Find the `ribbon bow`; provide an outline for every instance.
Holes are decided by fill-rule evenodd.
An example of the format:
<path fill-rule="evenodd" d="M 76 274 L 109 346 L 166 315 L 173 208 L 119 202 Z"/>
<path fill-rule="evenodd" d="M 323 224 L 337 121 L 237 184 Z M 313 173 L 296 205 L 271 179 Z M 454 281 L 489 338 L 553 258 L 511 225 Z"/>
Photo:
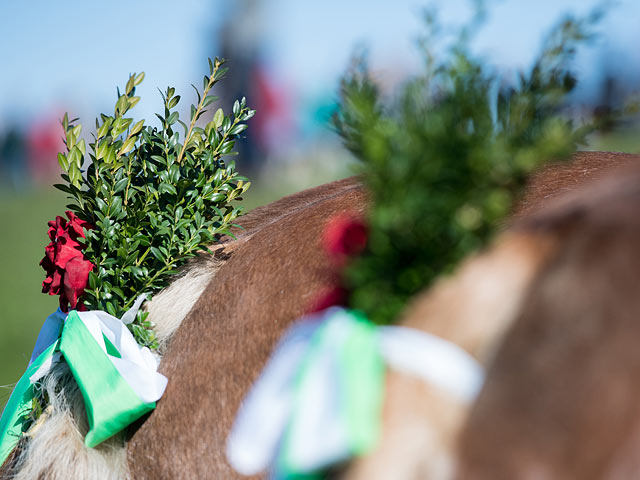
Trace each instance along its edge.
<path fill-rule="evenodd" d="M 278 345 L 262 373 L 241 405 L 227 443 L 227 457 L 234 468 L 243 475 L 254 475 L 270 467 L 274 478 L 300 478 L 315 473 L 328 466 L 372 450 L 379 440 L 385 364 L 410 375 L 416 376 L 464 401 L 472 400 L 482 386 L 484 375 L 482 369 L 472 357 L 458 346 L 424 332 L 404 327 L 376 327 L 359 313 L 338 308 L 331 308 L 317 315 L 308 317 L 292 327 Z"/>
<path fill-rule="evenodd" d="M 85 444 L 89 447 L 94 447 L 123 429 L 141 416 L 153 409 L 166 388 L 167 378 L 157 371 L 158 362 L 148 348 L 139 346 L 123 322 L 132 319 L 145 297 L 140 297 L 132 309 L 120 320 L 103 311 L 71 312 L 67 316 L 59 310 L 47 318 L 38 337 L 29 366 L 16 385 L 0 419 L 0 465 L 4 462 L 19 440 L 23 430 L 26 416 L 31 411 L 35 382 L 45 375 L 64 357 L 83 396 L 90 428 L 85 438 Z"/>

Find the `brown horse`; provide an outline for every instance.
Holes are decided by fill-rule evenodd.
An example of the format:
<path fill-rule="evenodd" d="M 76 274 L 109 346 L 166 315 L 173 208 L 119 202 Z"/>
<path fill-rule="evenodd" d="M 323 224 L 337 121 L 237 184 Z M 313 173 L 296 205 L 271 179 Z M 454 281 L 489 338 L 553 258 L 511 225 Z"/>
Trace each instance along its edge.
<path fill-rule="evenodd" d="M 604 440 L 595 435 L 603 425 L 587 425 L 591 409 L 599 400 L 595 379 L 602 370 L 614 367 L 604 351 L 601 367 L 586 371 L 600 360 L 581 359 L 579 348 L 594 347 L 606 318 L 591 319 L 596 311 L 607 312 L 612 302 L 631 316 L 639 312 L 621 295 L 632 292 L 640 279 L 640 270 L 633 261 L 620 271 L 625 257 L 639 261 L 635 242 L 623 244 L 610 229 L 634 230 L 640 198 L 629 199 L 629 192 L 640 193 L 640 156 L 594 152 L 578 153 L 571 162 L 549 166 L 534 176 L 510 226 L 488 250 L 465 261 L 452 277 L 443 279 L 417 299 L 403 317 L 403 324 L 430 332 L 459 345 L 485 365 L 493 364 L 486 387 L 473 411 L 463 442 L 463 467 L 458 478 L 592 478 L 599 478 L 594 450 L 601 447 L 605 456 L 625 437 L 619 435 L 620 424 L 608 423 L 609 438 Z M 391 371 L 387 379 L 387 395 L 384 410 L 383 438 L 375 452 L 352 463 L 345 476 L 350 479 L 385 479 L 452 478 L 456 471 L 456 450 L 459 434 L 467 418 L 468 406 L 415 378 Z M 626 383 L 640 359 L 636 354 L 635 363 L 628 364 L 624 374 L 612 374 L 609 404 L 600 413 L 600 422 L 631 415 L 640 401 L 623 389 L 640 390 Z M 628 178 L 628 169 L 616 174 L 613 180 L 594 181 L 616 168 L 635 163 L 635 173 Z M 536 476 L 544 462 L 557 459 L 555 454 L 566 463 L 554 466 L 550 476 Z M 602 221 L 604 212 L 612 213 L 610 224 L 592 225 L 596 216 Z M 560 373 L 552 375 L 560 361 L 572 362 Z M 578 339 L 564 346 L 562 339 L 571 335 L 590 337 Z M 573 388 L 570 396 L 565 386 L 590 381 L 591 385 Z M 611 269 L 621 278 L 605 287 Z M 636 352 L 629 346 L 619 353 L 621 359 Z M 615 413 L 611 413 L 615 401 L 626 403 Z M 549 280 L 548 268 L 563 270 Z M 547 378 L 553 376 L 552 390 L 545 390 Z M 580 278 L 588 272 L 592 274 L 587 285 Z M 576 423 L 574 431 L 566 431 L 568 421 Z M 627 288 L 614 295 L 623 279 Z M 580 328 L 585 321 L 594 321 L 597 325 Z M 576 455 L 582 455 L 583 465 L 578 468 Z M 608 340 L 612 347 L 624 345 L 612 339 Z M 518 326 L 502 340 L 515 321 Z M 539 468 L 526 470 L 537 459 Z M 575 200 L 563 199 L 574 190 Z M 615 254 L 616 244 L 627 247 Z M 562 330 L 556 335 L 554 329 L 559 322 Z M 494 363 L 496 349 L 504 344 Z M 582 256 L 575 255 L 582 242 Z M 617 334 L 625 335 L 622 324 Z M 608 252 L 602 237 L 607 237 Z M 571 355 L 564 349 L 575 349 Z"/>
<path fill-rule="evenodd" d="M 527 287 L 526 297 L 489 371 L 485 387 L 472 411 L 461 438 L 459 479 L 610 479 L 637 478 L 640 472 L 640 350 L 637 345 L 640 338 L 640 252 L 640 165 L 635 164 L 556 202 L 548 209 L 522 221 L 514 228 L 526 234 L 551 236 L 557 239 L 555 252 Z"/>
<path fill-rule="evenodd" d="M 160 406 L 133 436 L 128 447 L 130 465 L 135 477 L 172 478 L 216 477 L 229 479 L 235 475 L 224 459 L 224 445 L 237 407 L 285 327 L 302 312 L 313 292 L 323 281 L 324 260 L 317 243 L 325 220 L 335 211 L 365 208 L 365 197 L 352 180 L 343 183 L 345 190 L 336 190 L 335 196 L 304 209 L 294 206 L 291 216 L 247 236 L 253 244 L 241 239 L 232 244 L 232 256 L 218 272 L 174 338 L 163 362 L 162 371 L 173 380 Z M 522 297 L 523 286 L 533 278 L 553 247 L 553 241 L 544 235 L 534 236 L 512 232 L 487 253 L 463 266 L 459 275 L 441 282 L 423 303 L 424 313 L 417 307 L 407 315 L 406 323 L 442 336 L 460 344 L 482 361 L 487 359 L 512 320 Z M 579 153 L 571 164 L 549 167 L 535 178 L 520 211 L 531 212 L 533 205 L 543 205 L 552 197 L 595 177 L 612 166 L 633 161 L 635 156 L 599 153 Z M 412 386 L 403 389 L 391 374 L 387 410 L 393 410 L 391 396 L 411 401 Z M 438 395 L 414 380 L 404 380 L 431 396 Z M 469 314 L 479 307 L 496 315 L 485 316 Z M 442 421 L 454 424 L 460 420 L 442 415 Z M 404 410 L 406 419 L 419 418 L 410 410 Z M 175 421 L 188 427 L 176 431 Z M 397 441 L 399 448 L 408 449 L 406 442 Z M 223 304 L 217 298 L 232 299 Z M 251 286 L 243 293 L 240 286 Z M 310 193 L 312 199 L 321 189 Z M 286 201 L 299 202 L 295 197 Z"/>
<path fill-rule="evenodd" d="M 158 326 L 164 354 L 160 369 L 170 379 L 169 385 L 156 410 L 131 433 L 126 447 L 127 458 L 111 477 L 127 476 L 127 466 L 133 478 L 237 478 L 224 459 L 225 442 L 237 408 L 284 329 L 308 307 L 316 291 L 329 280 L 319 241 L 326 219 L 339 212 L 365 210 L 366 194 L 355 179 L 347 179 L 297 194 L 247 214 L 240 223 L 246 228 L 236 238 L 215 247 L 215 261 L 193 266 L 185 275 L 152 301 L 150 317 Z M 484 255 L 467 262 L 456 275 L 439 283 L 432 292 L 424 295 L 406 315 L 406 323 L 452 340 L 486 363 L 523 300 L 524 285 L 529 284 L 555 247 L 553 239 L 544 233 L 532 235 L 514 230 Z M 349 468 L 346 473 L 355 477 L 376 464 L 396 465 L 392 478 L 412 478 L 412 473 L 447 471 L 449 447 L 464 417 L 466 406 L 450 409 L 447 399 L 416 381 L 391 373 L 384 419 L 386 437 L 377 452 Z M 614 164 L 629 161 L 632 157 L 595 153 L 576 155 L 574 167 L 556 167 L 540 177 L 521 208 L 525 213 L 538 203 L 545 203 L 551 194 L 568 188 Z M 65 444 L 60 437 L 51 436 L 69 452 L 62 465 L 53 447 L 51 452 L 33 451 L 34 472 L 50 478 L 89 478 L 83 465 L 95 461 L 82 447 L 82 422 L 63 438 L 73 437 L 73 442 Z M 421 398 L 436 398 L 424 405 L 439 404 L 443 413 L 432 423 L 433 412 L 419 406 Z M 425 458 L 415 467 L 403 450 L 398 458 L 396 445 Z M 402 430 L 411 419 L 429 419 L 412 430 Z M 122 438 L 103 447 L 102 451 L 122 448 Z M 500 311 L 498 316 L 469 315 L 484 308 L 485 312 Z M 410 408 L 404 409 L 402 398 L 411 402 Z M 553 188 L 545 189 L 545 174 Z M 424 441 L 424 431 L 436 433 Z M 423 436 L 420 442 L 412 442 L 413 435 Z M 400 426 L 394 435 L 394 418 Z M 407 466 L 404 473 L 396 466 Z"/>
<path fill-rule="evenodd" d="M 329 282 L 330 273 L 319 241 L 327 219 L 338 213 L 351 212 L 362 213 L 366 205 L 364 190 L 355 179 L 346 179 L 293 195 L 251 212 L 241 219 L 242 230 L 237 230 L 237 240 L 228 239 L 214 248 L 214 258 L 192 262 L 183 276 L 154 298 L 148 307 L 164 354 L 160 370 L 171 379 L 162 404 L 133 434 L 127 448 L 132 477 L 139 478 L 228 478 L 234 475 L 225 462 L 222 448 L 238 404 L 268 356 L 283 330 L 309 307 L 315 294 Z M 0 471 L 0 478 L 52 478 L 57 479 L 120 478 L 129 476 L 124 439 L 117 436 L 93 449 L 86 448 L 82 440 L 87 428 L 82 398 L 63 364 L 54 371 L 50 387 L 52 407 L 32 429 Z"/>
<path fill-rule="evenodd" d="M 329 281 L 326 259 L 319 243 L 326 220 L 340 212 L 354 211 L 361 214 L 367 204 L 363 188 L 353 179 L 347 179 L 294 195 L 248 214 L 241 223 L 246 230 L 235 240 L 222 245 L 221 252 L 226 259 L 174 336 L 163 359 L 160 370 L 171 380 L 162 401 L 154 412 L 133 435 L 128 445 L 129 464 L 134 478 L 232 478 L 237 475 L 228 465 L 224 456 L 226 438 L 241 400 L 257 376 L 283 331 L 310 306 L 315 293 Z"/>

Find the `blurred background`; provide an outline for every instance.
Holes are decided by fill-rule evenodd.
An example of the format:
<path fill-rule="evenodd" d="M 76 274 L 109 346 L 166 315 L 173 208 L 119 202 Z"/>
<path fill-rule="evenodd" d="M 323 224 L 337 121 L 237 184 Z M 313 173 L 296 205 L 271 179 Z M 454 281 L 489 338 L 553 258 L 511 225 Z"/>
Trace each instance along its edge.
<path fill-rule="evenodd" d="M 112 111 L 118 85 L 123 86 L 130 73 L 146 71 L 146 79 L 136 92 L 143 98 L 133 112 L 136 119 L 144 118 L 152 122 L 161 107 L 160 90 L 171 84 L 183 98 L 181 116 L 186 116 L 194 95 L 189 83 L 199 85 L 207 67 L 207 56 L 229 58 L 230 74 L 217 93 L 227 111 L 236 97 L 247 96 L 248 104 L 256 110 L 236 162 L 239 170 L 254 182 L 245 202 L 249 209 L 298 190 L 350 175 L 351 159 L 327 123 L 336 105 L 339 79 L 354 53 L 366 51 L 377 82 L 390 91 L 422 65 L 415 43 L 422 31 L 421 11 L 430 4 L 438 7 L 442 24 L 459 25 L 471 17 L 473 3 L 466 0 L 432 2 L 365 0 L 306 2 L 291 0 L 186 0 L 179 2 L 152 0 L 98 2 L 64 1 L 0 2 L 0 176 L 0 395 L 1 409 L 28 361 L 39 328 L 47 315 L 57 308 L 57 298 L 40 294 L 44 272 L 38 265 L 47 242 L 45 222 L 64 212 L 65 196 L 51 187 L 60 174 L 55 154 L 63 148 L 59 120 L 67 110 L 71 117 L 80 117 L 86 142 L 98 113 Z M 579 53 L 575 62 L 580 84 L 570 102 L 587 116 L 617 109 L 640 88 L 640 2 L 618 1 L 598 27 L 599 39 Z M 542 36 L 563 13 L 585 14 L 597 3 L 590 0 L 537 0 L 487 1 L 488 21 L 472 47 L 509 77 L 529 65 L 539 50 Z M 640 152 L 640 128 L 632 121 L 591 139 L 588 149 Z"/>

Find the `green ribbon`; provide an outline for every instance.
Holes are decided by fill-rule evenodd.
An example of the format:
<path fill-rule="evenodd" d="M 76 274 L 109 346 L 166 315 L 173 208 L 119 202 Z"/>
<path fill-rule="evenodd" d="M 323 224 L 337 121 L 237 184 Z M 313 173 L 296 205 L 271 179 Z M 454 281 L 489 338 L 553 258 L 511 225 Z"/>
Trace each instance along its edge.
<path fill-rule="evenodd" d="M 123 429 L 141 416 L 155 408 L 156 403 L 144 403 L 122 377 L 86 328 L 76 311 L 72 311 L 69 315 L 64 327 L 60 343 L 60 348 L 80 389 L 84 399 L 90 429 L 85 438 L 85 444 L 89 447 L 94 447 Z"/>
<path fill-rule="evenodd" d="M 21 436 L 29 426 L 29 415 L 32 409 L 35 388 L 30 378 L 51 359 L 58 350 L 63 355 L 83 396 L 90 430 L 85 437 L 85 446 L 94 447 L 122 430 L 141 416 L 155 408 L 156 402 L 144 402 L 122 376 L 106 353 L 102 349 L 76 311 L 72 311 L 68 315 L 61 332 L 56 340 L 33 361 L 16 385 L 0 419 L 0 464 L 2 464 L 17 444 Z M 114 357 L 119 358 L 120 354 L 114 345 L 102 334 L 107 352 Z M 130 335 L 124 326 L 120 334 Z"/>
<path fill-rule="evenodd" d="M 11 452 L 15 447 L 22 435 L 31 423 L 29 417 L 33 407 L 34 387 L 30 379 L 42 365 L 50 359 L 59 346 L 58 340 L 37 357 L 34 361 L 27 369 L 14 388 L 12 393 L 0 419 L 0 465 L 2 465 Z"/>
<path fill-rule="evenodd" d="M 312 384 L 318 379 L 310 371 L 329 350 L 336 352 L 337 363 L 333 371 L 336 376 L 336 391 L 339 396 L 339 417 L 344 429 L 344 458 L 362 455 L 372 450 L 379 441 L 381 426 L 381 416 L 385 367 L 381 355 L 376 327 L 368 321 L 364 315 L 355 311 L 338 311 L 337 315 L 342 316 L 345 321 L 340 323 L 340 332 L 335 328 L 338 324 L 328 320 L 312 337 L 308 352 L 301 366 L 296 384 L 295 403 L 279 462 L 279 476 L 288 479 L 310 479 L 323 478 L 317 473 L 301 473 L 305 470 L 294 460 L 300 455 L 293 452 L 300 442 L 304 442 L 304 429 L 296 432 L 298 424 L 302 423 L 314 389 Z"/>

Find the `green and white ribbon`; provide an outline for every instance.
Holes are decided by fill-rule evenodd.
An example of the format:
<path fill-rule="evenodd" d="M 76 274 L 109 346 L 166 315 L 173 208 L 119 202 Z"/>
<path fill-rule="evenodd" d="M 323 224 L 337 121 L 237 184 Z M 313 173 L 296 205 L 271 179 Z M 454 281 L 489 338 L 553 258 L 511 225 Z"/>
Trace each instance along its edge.
<path fill-rule="evenodd" d="M 19 440 L 23 432 L 27 416 L 31 410 L 35 382 L 48 373 L 53 366 L 64 358 L 70 369 L 83 395 L 90 429 L 85 438 L 85 445 L 93 447 L 117 433 L 155 407 L 155 402 L 163 395 L 167 382 L 167 378 L 157 372 L 158 361 L 148 348 L 139 346 L 123 322 L 103 311 L 70 312 L 68 316 L 59 311 L 47 318 L 38 337 L 30 365 L 15 387 L 0 419 L 0 465 L 4 462 Z M 142 301 L 138 301 L 133 308 L 138 309 Z"/>
<path fill-rule="evenodd" d="M 331 465 L 372 450 L 379 439 L 384 383 L 385 365 L 417 377 L 463 401 L 471 401 L 482 386 L 484 374 L 482 369 L 473 358 L 458 346 L 424 332 L 403 327 L 375 327 L 358 313 L 332 307 L 318 315 L 307 317 L 290 329 L 278 346 L 240 408 L 227 443 L 227 457 L 231 465 L 241 474 L 254 475 L 270 467 L 272 478 L 290 478 L 311 475 Z"/>

